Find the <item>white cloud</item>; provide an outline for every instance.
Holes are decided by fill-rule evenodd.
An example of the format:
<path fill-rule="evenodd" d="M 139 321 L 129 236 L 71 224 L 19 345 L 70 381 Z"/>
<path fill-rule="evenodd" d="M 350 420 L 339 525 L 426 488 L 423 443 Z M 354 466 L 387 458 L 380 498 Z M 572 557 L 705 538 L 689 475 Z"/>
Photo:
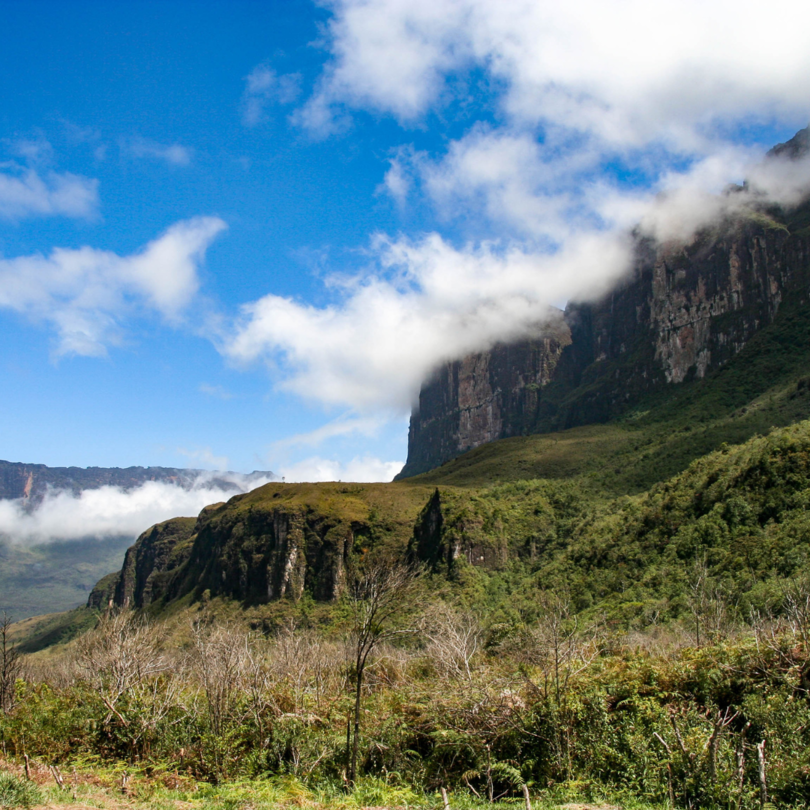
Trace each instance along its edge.
<path fill-rule="evenodd" d="M 283 468 L 281 472 L 288 483 L 299 482 L 343 481 L 363 483 L 386 482 L 391 481 L 402 469 L 404 461 L 385 461 L 364 455 L 344 463 L 333 460 L 316 457 L 309 458 Z"/>
<path fill-rule="evenodd" d="M 169 321 L 176 321 L 196 293 L 199 285 L 197 270 L 212 239 L 227 226 L 222 220 L 212 217 L 200 217 L 177 223 L 137 253 L 122 257 L 114 253 L 86 247 L 75 249 L 56 248 L 47 257 L 40 254 L 0 260 L 0 307 L 13 310 L 32 320 L 49 323 L 57 335 L 56 355 L 74 354 L 104 356 L 107 345 L 120 342 L 123 319 L 139 309 L 148 308 L 155 310 Z"/>
<path fill-rule="evenodd" d="M 400 206 L 404 205 L 411 187 L 411 183 L 406 169 L 402 160 L 398 158 L 391 159 L 389 170 L 386 173 L 380 191 L 385 190 Z"/>
<path fill-rule="evenodd" d="M 294 102 L 300 95 L 301 77 L 298 73 L 280 75 L 266 65 L 262 64 L 255 67 L 245 79 L 246 84 L 241 103 L 243 123 L 251 128 L 267 118 L 267 108 L 274 103 L 285 105 Z"/>
<path fill-rule="evenodd" d="M 505 227 L 525 238 L 529 237 L 535 241 L 546 240 L 551 244 L 560 243 L 569 232 L 581 225 L 583 196 L 593 181 L 589 178 L 601 156 L 588 149 L 577 149 L 565 154 L 555 151 L 550 156 L 530 133 L 523 131 L 496 130 L 479 124 L 459 140 L 451 142 L 443 158 L 431 160 L 426 154 L 415 154 L 411 161 L 412 173 L 420 179 L 424 191 L 445 218 L 483 217 L 501 231 Z"/>
<path fill-rule="evenodd" d="M 330 116 L 343 107 L 369 109 L 391 114 L 404 123 L 415 123 L 430 109 L 453 100 L 454 88 L 449 79 L 474 67 L 483 70 L 499 93 L 502 109 L 512 120 L 584 132 L 610 144 L 637 145 L 658 139 L 690 150 L 702 140 L 706 125 L 743 116 L 807 115 L 810 56 L 804 35 L 810 21 L 810 6 L 791 1 L 783 14 L 763 14 L 760 6 L 726 0 L 620 0 L 607 4 L 599 0 L 574 0 L 564 3 L 545 0 L 332 0 L 333 17 L 327 27 L 332 58 L 301 120 L 328 129 Z"/>
<path fill-rule="evenodd" d="M 32 168 L 25 168 L 7 164 L 4 171 L 0 171 L 0 217 L 13 220 L 34 216 L 62 216 L 91 219 L 97 215 L 99 206 L 98 180 L 67 173 L 59 173 L 52 171 L 41 173 Z"/>
<path fill-rule="evenodd" d="M 595 294 L 623 272 L 627 257 L 627 243 L 619 237 L 589 234 L 552 255 L 528 252 L 520 248 L 487 244 L 456 249 L 434 233 L 419 241 L 377 239 L 374 246 L 378 262 L 376 271 L 344 284 L 345 298 L 330 307 L 318 308 L 271 294 L 243 308 L 241 319 L 221 350 L 235 361 L 250 362 L 260 358 L 282 356 L 291 372 L 283 387 L 309 398 L 366 411 L 381 408 L 400 413 L 413 403 L 422 380 L 442 361 L 487 348 L 497 341 L 515 339 L 537 330 L 538 324 L 548 317 L 549 306 L 574 294 Z"/>
<path fill-rule="evenodd" d="M 190 148 L 177 144 L 164 144 L 138 136 L 120 140 L 121 151 L 134 158 L 146 158 L 163 161 L 171 166 L 184 167 L 191 165 L 193 153 Z"/>
<path fill-rule="evenodd" d="M 231 473 L 217 476 L 220 481 L 216 482 L 211 474 L 199 476 L 189 488 L 153 480 L 131 490 L 108 486 L 85 490 L 78 495 L 65 491 L 49 491 L 39 506 L 33 510 L 23 500 L 0 500 L 0 533 L 15 542 L 33 543 L 89 537 L 130 536 L 134 538 L 153 524 L 178 516 L 195 516 L 208 504 L 227 500 L 234 495 L 276 479 L 269 477 L 244 476 Z"/>
<path fill-rule="evenodd" d="M 750 4 L 719 0 L 639 0 L 554 2 L 542 0 L 331 0 L 326 44 L 332 53 L 313 92 L 293 119 L 319 137 L 345 126 L 345 116 L 358 109 L 395 117 L 402 125 L 425 127 L 446 136 L 456 101 L 472 124 L 439 155 L 404 146 L 394 155 L 380 188 L 400 204 L 421 193 L 445 221 L 458 223 L 477 239 L 459 247 L 437 233 L 414 238 L 375 238 L 370 251 L 373 266 L 350 279 L 329 279 L 332 304 L 318 307 L 271 294 L 247 305 L 220 350 L 238 363 L 265 359 L 283 371 L 282 387 L 328 404 L 347 405 L 360 415 L 380 409 L 399 414 L 413 402 L 421 383 L 439 363 L 534 333 L 553 304 L 598 296 L 619 278 L 630 262 L 629 228 L 637 223 L 659 239 L 686 238 L 700 226 L 752 202 L 756 194 L 717 195 L 728 182 L 750 177 L 766 198 L 790 201 L 808 181 L 802 168 L 771 161 L 765 169 L 752 165 L 752 151 L 732 146 L 737 125 L 803 121 L 809 114 L 810 55 L 805 38 L 810 6 L 791 3 L 791 24 Z M 482 105 L 469 90 L 469 78 L 492 91 Z"/>
<path fill-rule="evenodd" d="M 372 244 L 373 267 L 352 278 L 326 278 L 334 297 L 330 306 L 317 307 L 272 294 L 245 306 L 232 331 L 220 347 L 225 355 L 240 363 L 267 360 L 286 375 L 280 386 L 304 397 L 332 405 L 348 406 L 361 415 L 377 411 L 401 415 L 415 400 L 421 383 L 443 362 L 537 333 L 553 306 L 569 300 L 592 300 L 607 291 L 628 268 L 632 247 L 628 232 L 638 222 L 644 232 L 660 240 L 687 239 L 700 227 L 764 202 L 795 203 L 810 187 L 810 155 L 799 161 L 770 158 L 752 165 L 749 150 L 732 148 L 695 163 L 690 172 L 665 174 L 653 191 L 626 190 L 592 180 L 577 190 L 543 194 L 534 187 L 533 178 L 545 170 L 527 144 L 520 142 L 500 156 L 487 137 L 471 142 L 470 152 L 479 156 L 468 164 L 461 144 L 458 160 L 446 166 L 417 167 L 438 196 L 483 195 L 483 207 L 500 205 L 502 212 L 526 234 L 522 240 L 471 243 L 459 249 L 436 233 L 416 240 L 377 237 Z M 720 193 L 730 177 L 751 178 L 747 190 L 729 194 Z M 575 203 L 587 213 L 579 216 L 566 210 Z"/>

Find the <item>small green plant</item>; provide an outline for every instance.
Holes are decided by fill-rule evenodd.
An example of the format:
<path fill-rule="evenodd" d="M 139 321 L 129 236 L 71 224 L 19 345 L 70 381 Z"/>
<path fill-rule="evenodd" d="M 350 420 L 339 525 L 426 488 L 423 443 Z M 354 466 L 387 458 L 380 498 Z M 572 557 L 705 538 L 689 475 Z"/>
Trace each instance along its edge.
<path fill-rule="evenodd" d="M 0 808 L 28 808 L 41 802 L 41 794 L 36 785 L 31 782 L 20 779 L 13 774 L 5 771 L 0 771 Z"/>

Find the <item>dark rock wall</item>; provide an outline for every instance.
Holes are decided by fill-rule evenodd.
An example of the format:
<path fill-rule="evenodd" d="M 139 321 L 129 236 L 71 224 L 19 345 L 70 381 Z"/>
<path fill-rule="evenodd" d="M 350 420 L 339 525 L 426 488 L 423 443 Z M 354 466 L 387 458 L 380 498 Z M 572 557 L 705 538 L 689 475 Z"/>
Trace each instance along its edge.
<path fill-rule="evenodd" d="M 526 434 L 537 421 L 543 388 L 553 377 L 556 366 L 564 348 L 571 342 L 571 332 L 560 313 L 546 329 L 543 336 L 509 345 L 498 345 L 490 351 L 471 355 L 461 360 L 445 364 L 421 390 L 419 404 L 410 421 L 408 463 L 398 477 L 405 477 L 425 471 L 467 450 L 502 437 Z"/>
<path fill-rule="evenodd" d="M 117 578 L 112 596 L 114 603 L 123 607 L 144 608 L 163 595 L 168 581 L 174 571 L 187 561 L 191 548 L 190 541 L 194 533 L 197 521 L 193 518 L 175 518 L 151 527 L 139 537 L 134 545 L 128 549 L 122 568 Z"/>
<path fill-rule="evenodd" d="M 352 526 L 326 519 L 303 508 L 280 506 L 271 509 L 227 510 L 201 524 L 186 564 L 169 586 L 167 596 L 171 598 L 192 592 L 198 596 L 207 590 L 211 596 L 221 595 L 256 604 L 283 598 L 299 600 L 306 590 L 317 600 L 327 601 L 338 598 L 345 584 L 346 563 L 354 541 Z"/>
<path fill-rule="evenodd" d="M 302 507 L 282 505 L 275 507 L 238 509 L 238 497 L 230 502 L 206 507 L 198 518 L 176 518 L 154 526 L 142 534 L 127 552 L 123 566 L 112 582 L 99 583 L 88 602 L 89 607 L 104 607 L 108 598 L 119 607 L 144 608 L 155 602 L 192 594 L 198 599 L 207 591 L 209 596 L 224 596 L 255 604 L 286 598 L 297 601 L 306 591 L 319 601 L 330 601 L 340 596 L 345 586 L 347 565 L 356 537 L 362 536 L 363 527 L 329 518 Z"/>
<path fill-rule="evenodd" d="M 762 212 L 700 234 L 688 244 L 657 244 L 638 239 L 633 266 L 626 279 L 599 302 L 569 304 L 564 322 L 553 337 L 504 346 L 445 365 L 422 389 L 410 423 L 408 460 L 399 478 L 425 472 L 472 448 L 500 438 L 534 432 L 544 432 L 609 420 L 632 408 L 654 391 L 704 376 L 737 354 L 757 331 L 773 321 L 785 295 L 800 296 L 807 294 L 810 245 L 807 228 L 790 229 Z"/>

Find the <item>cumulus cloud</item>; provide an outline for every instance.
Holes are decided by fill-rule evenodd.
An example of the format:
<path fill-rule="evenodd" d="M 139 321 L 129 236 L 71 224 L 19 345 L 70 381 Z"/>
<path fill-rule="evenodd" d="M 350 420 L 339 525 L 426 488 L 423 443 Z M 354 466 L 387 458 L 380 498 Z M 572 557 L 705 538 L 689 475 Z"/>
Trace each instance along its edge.
<path fill-rule="evenodd" d="M 255 67 L 245 79 L 245 89 L 242 97 L 241 106 L 242 122 L 247 126 L 252 127 L 267 119 L 267 107 L 275 103 L 286 105 L 295 101 L 299 97 L 301 86 L 301 75 L 296 73 L 279 75 L 267 65 L 262 64 Z"/>
<path fill-rule="evenodd" d="M 384 192 L 391 196 L 399 206 L 404 206 L 412 186 L 409 174 L 408 163 L 413 161 L 412 155 L 406 154 L 395 157 L 390 160 L 390 166 L 384 177 L 383 182 L 377 190 L 378 193 Z"/>
<path fill-rule="evenodd" d="M 629 250 L 625 239 L 613 235 L 589 234 L 551 254 L 528 252 L 519 247 L 486 244 L 456 249 L 435 233 L 416 241 L 378 238 L 372 247 L 377 259 L 377 270 L 343 283 L 343 299 L 322 309 L 272 294 L 244 307 L 234 333 L 224 343 L 221 350 L 235 361 L 250 362 L 262 358 L 281 358 L 290 373 L 283 386 L 303 396 L 364 411 L 381 408 L 400 413 L 413 403 L 423 379 L 442 361 L 485 349 L 497 341 L 512 340 L 537 331 L 549 317 L 549 307 L 571 295 L 602 290 L 623 271 Z"/>
<path fill-rule="evenodd" d="M 419 196 L 470 239 L 466 244 L 435 233 L 412 237 L 375 237 L 368 252 L 372 265 L 348 279 L 327 278 L 332 303 L 318 307 L 272 294 L 246 305 L 220 350 L 236 362 L 268 361 L 283 374 L 282 388 L 364 415 L 378 409 L 401 414 L 414 400 L 421 383 L 439 363 L 538 332 L 554 304 L 601 295 L 628 269 L 633 248 L 628 234 L 635 225 L 657 239 L 689 238 L 701 226 L 764 201 L 795 202 L 807 186 L 806 165 L 771 159 L 758 166 L 751 150 L 733 144 L 740 125 L 806 120 L 810 108 L 805 91 L 810 77 L 810 55 L 803 35 L 810 9 L 796 5 L 793 24 L 729 0 L 621 0 L 611 4 L 590 0 L 563 3 L 535 0 L 331 0 L 325 43 L 330 55 L 319 80 L 294 120 L 318 136 L 330 135 L 357 109 L 394 117 L 401 125 L 448 132 L 456 103 L 468 130 L 459 137 L 443 137 L 439 153 L 402 145 L 392 157 L 380 188 L 399 204 Z M 750 186 L 736 194 L 721 194 L 724 186 L 748 178 Z M 488 93 L 470 92 L 470 77 Z"/>
<path fill-rule="evenodd" d="M 301 482 L 343 481 L 363 483 L 386 482 L 391 481 L 402 469 L 404 461 L 384 461 L 369 456 L 359 457 L 345 463 L 318 457 L 312 457 L 283 468 L 282 472 L 287 483 Z"/>
<path fill-rule="evenodd" d="M 508 141 L 502 155 L 497 147 L 506 139 L 485 132 L 459 148 L 447 165 L 427 163 L 416 166 L 430 192 L 442 197 L 477 196 L 481 207 L 509 220 L 523 239 L 472 243 L 459 247 L 435 233 L 417 239 L 376 237 L 369 250 L 373 266 L 351 278 L 327 278 L 334 300 L 330 305 L 318 307 L 271 294 L 243 307 L 241 315 L 220 349 L 235 362 L 269 361 L 285 375 L 281 386 L 302 396 L 332 405 L 349 406 L 357 415 L 380 411 L 399 415 L 414 402 L 421 384 L 439 364 L 489 347 L 536 334 L 553 318 L 553 307 L 569 300 L 590 300 L 606 292 L 629 267 L 634 243 L 629 235 L 633 226 L 660 241 L 690 239 L 697 230 L 730 215 L 756 210 L 769 203 L 794 204 L 810 189 L 810 154 L 801 159 L 772 157 L 752 163 L 750 149 L 731 148 L 694 163 L 689 171 L 665 173 L 652 189 L 621 188 L 594 178 L 575 191 L 555 189 L 554 168 L 547 169 L 528 141 Z M 748 184 L 732 193 L 722 193 L 730 177 L 748 178 Z M 549 175 L 545 184 L 536 178 Z"/>
<path fill-rule="evenodd" d="M 97 215 L 99 206 L 98 181 L 67 172 L 61 173 L 50 171 L 41 172 L 29 167 L 24 167 L 11 163 L 4 166 L 0 172 L 0 217 L 13 220 L 36 216 L 61 216 L 90 219 Z"/>
<path fill-rule="evenodd" d="M 199 285 L 198 268 L 211 241 L 226 227 L 223 221 L 214 217 L 200 217 L 177 223 L 138 252 L 122 257 L 112 252 L 86 247 L 75 249 L 56 248 L 47 256 L 39 254 L 0 260 L 0 306 L 15 311 L 32 320 L 50 324 L 57 334 L 56 356 L 74 354 L 92 356 L 104 356 L 107 345 L 120 342 L 123 320 L 138 309 L 152 309 L 169 321 L 176 321 L 197 292 Z"/>
<path fill-rule="evenodd" d="M 453 78 L 475 68 L 485 72 L 499 96 L 502 111 L 514 121 L 586 132 L 608 142 L 634 146 L 658 138 L 691 149 L 709 123 L 746 115 L 766 116 L 790 112 L 806 115 L 810 59 L 804 34 L 810 19 L 810 9 L 798 2 L 791 5 L 791 25 L 778 15 L 763 15 L 757 6 L 724 0 L 621 0 L 607 5 L 599 0 L 574 0 L 565 4 L 542 0 L 332 0 L 327 39 L 332 57 L 301 121 L 328 128 L 330 115 L 344 107 L 378 110 L 409 124 L 420 120 L 428 110 L 454 100 Z"/>
<path fill-rule="evenodd" d="M 180 167 L 185 167 L 191 164 L 193 153 L 190 148 L 177 144 L 164 144 L 138 136 L 120 141 L 120 148 L 123 153 L 132 157 L 141 159 L 145 158 L 162 161 L 171 166 Z"/>
<path fill-rule="evenodd" d="M 130 536 L 134 538 L 153 524 L 178 516 L 195 516 L 208 504 L 226 500 L 236 494 L 275 480 L 274 476 L 258 475 L 245 476 L 234 473 L 200 474 L 190 487 L 183 487 L 163 482 L 151 481 L 131 490 L 108 486 L 85 490 L 78 495 L 65 491 L 49 491 L 39 506 L 33 510 L 23 500 L 0 500 L 0 534 L 14 542 L 37 543 L 93 537 Z"/>

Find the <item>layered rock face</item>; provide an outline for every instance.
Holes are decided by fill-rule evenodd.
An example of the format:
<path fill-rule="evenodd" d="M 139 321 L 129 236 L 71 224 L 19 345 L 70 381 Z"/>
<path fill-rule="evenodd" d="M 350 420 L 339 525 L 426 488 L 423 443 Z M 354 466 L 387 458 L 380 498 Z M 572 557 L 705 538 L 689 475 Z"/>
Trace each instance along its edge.
<path fill-rule="evenodd" d="M 539 337 L 510 345 L 498 345 L 490 351 L 471 355 L 461 360 L 445 364 L 421 390 L 418 408 L 410 422 L 408 463 L 398 477 L 406 477 L 432 468 L 446 460 L 484 443 L 508 436 L 521 435 L 531 430 L 537 421 L 543 388 L 552 379 L 563 349 L 571 343 L 571 331 L 561 314 L 551 315 L 551 321 Z"/>
<path fill-rule="evenodd" d="M 689 243 L 656 244 L 640 237 L 636 242 L 633 263 L 624 281 L 600 301 L 569 304 L 561 322 L 554 323 L 542 339 L 503 346 L 445 365 L 424 385 L 410 421 L 408 460 L 398 478 L 423 473 L 479 445 L 510 436 L 554 431 L 580 425 L 607 421 L 640 404 L 654 391 L 699 379 L 728 362 L 759 330 L 773 321 L 786 298 L 804 305 L 810 283 L 810 203 L 790 211 L 757 209 L 697 234 Z M 807 129 L 771 153 L 780 156 L 802 156 L 810 143 Z"/>

